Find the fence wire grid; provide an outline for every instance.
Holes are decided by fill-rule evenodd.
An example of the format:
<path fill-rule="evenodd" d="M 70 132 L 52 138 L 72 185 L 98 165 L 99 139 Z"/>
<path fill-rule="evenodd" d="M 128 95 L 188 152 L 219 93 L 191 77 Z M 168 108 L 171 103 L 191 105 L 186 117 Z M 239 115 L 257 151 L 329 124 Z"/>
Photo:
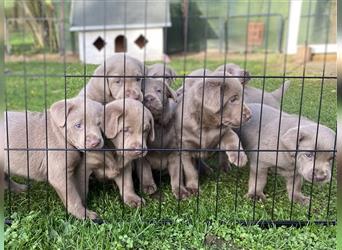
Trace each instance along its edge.
<path fill-rule="evenodd" d="M 41 17 L 20 16 L 6 18 L 6 40 L 14 36 L 23 44 L 33 36 L 29 26 L 33 20 L 45 29 L 43 46 L 39 51 L 39 62 L 32 62 L 31 53 L 25 46 L 11 52 L 7 47 L 8 57 L 15 53 L 19 58 L 16 63 L 6 62 L 5 127 L 5 172 L 8 189 L 5 195 L 5 214 L 8 219 L 15 213 L 26 213 L 32 210 L 40 210 L 44 213 L 62 216 L 71 214 L 82 219 L 87 218 L 97 222 L 109 219 L 129 221 L 137 211 L 145 221 L 171 223 L 176 216 L 191 220 L 202 219 L 206 221 L 217 220 L 224 222 L 252 225 L 302 226 L 311 223 L 326 225 L 336 224 L 336 180 L 335 176 L 336 130 L 336 74 L 325 75 L 329 56 L 328 49 L 329 43 L 335 43 L 330 20 L 326 21 L 319 41 L 324 48 L 321 64 L 314 73 L 307 71 L 309 49 L 312 37 L 312 25 L 317 17 L 313 13 L 314 8 L 322 8 L 326 17 L 333 15 L 334 2 L 317 7 L 318 1 L 305 1 L 302 16 L 300 39 L 304 41 L 304 55 L 300 64 L 301 70 L 287 69 L 293 66 L 293 58 L 282 52 L 287 50 L 287 33 L 290 2 L 276 3 L 269 1 L 263 1 L 263 11 L 259 16 L 253 11 L 254 1 L 238 2 L 244 26 L 231 25 L 237 17 L 232 15 L 234 1 L 216 1 L 222 8 L 221 12 L 214 12 L 211 1 L 147 1 L 102 1 L 103 11 L 103 24 L 98 33 L 108 47 L 107 36 L 111 31 L 107 22 L 111 12 L 107 5 L 118 4 L 123 8 L 121 34 L 124 38 L 123 49 L 128 51 L 123 53 L 122 74 L 112 71 L 112 62 L 105 60 L 115 54 L 105 47 L 100 52 L 103 72 L 94 71 L 97 66 L 88 64 L 88 53 L 92 48 L 87 39 L 87 26 L 86 3 L 92 1 L 75 1 L 71 4 L 83 4 L 82 18 L 84 35 L 73 39 L 74 45 L 69 45 L 70 33 L 69 2 L 60 2 L 57 6 L 58 16 L 48 16 L 46 6 L 40 6 Z M 241 85 L 241 103 L 249 98 L 247 91 L 254 85 L 261 93 L 260 105 L 264 108 L 270 90 L 280 89 L 277 126 L 277 141 L 272 149 L 261 145 L 266 132 L 261 133 L 264 125 L 260 122 L 255 137 L 257 148 L 248 149 L 241 139 L 246 124 L 242 122 L 245 115 L 243 105 L 239 105 L 240 112 L 234 116 L 240 122 L 233 130 L 224 124 L 227 100 L 231 81 L 245 81 L 249 82 Z M 170 64 L 163 60 L 161 70 L 158 74 L 150 75 L 149 45 L 152 41 L 150 22 L 151 12 L 158 2 L 165 23 L 161 42 L 165 52 L 170 46 L 169 42 L 179 38 L 177 55 L 171 57 Z M 174 98 L 173 118 L 164 124 L 157 123 L 153 110 L 155 137 L 160 141 L 161 147 L 149 147 L 152 121 L 149 125 L 149 135 L 142 132 L 151 113 L 147 108 L 149 82 L 157 81 L 160 85 L 162 110 L 158 119 L 163 120 L 172 97 L 168 84 L 170 77 L 174 79 L 170 86 L 179 96 Z M 313 158 L 312 182 L 304 181 L 302 189 L 308 199 L 306 205 L 295 203 L 295 189 L 302 181 L 302 175 L 299 179 L 293 174 L 291 201 L 288 196 L 284 179 L 280 175 L 286 159 L 283 154 L 293 155 L 293 173 L 297 174 L 301 157 L 305 155 Z M 274 153 L 276 163 L 268 174 L 264 201 L 247 198 L 251 156 L 255 153 L 256 179 L 253 185 L 257 187 L 262 155 Z M 149 41 L 139 49 L 138 59 L 143 67 L 140 75 L 131 72 L 129 44 L 131 6 L 139 2 L 142 23 L 138 33 Z M 75 97 L 82 88 L 85 96 L 78 105 L 83 117 L 78 119 L 84 124 L 82 147 L 73 146 L 69 113 L 69 98 Z M 112 103 L 106 100 L 112 79 L 121 79 L 123 93 L 120 119 L 114 121 L 108 109 Z M 296 116 L 297 134 L 293 139 L 294 149 L 284 149 L 281 145 L 281 129 L 287 112 Z M 105 146 L 100 148 L 89 147 L 88 124 L 94 123 L 91 116 L 103 112 L 102 131 Z M 219 81 L 218 101 L 220 106 L 215 115 L 220 125 L 211 127 L 208 118 L 214 123 L 214 116 L 208 116 L 208 86 L 214 81 Z M 100 83 L 105 104 L 95 114 L 88 105 L 89 90 L 86 85 L 95 80 Z M 153 194 L 147 194 L 143 182 L 146 168 L 143 164 L 149 155 L 158 155 L 160 170 L 153 169 Z M 316 168 L 322 154 L 331 154 L 329 161 L 331 174 L 324 185 L 315 183 Z M 250 48 L 248 28 L 251 20 L 255 20 L 256 14 L 263 25 L 263 41 L 256 47 Z M 59 116 L 65 119 L 65 125 L 57 132 L 62 144 L 52 145 L 56 138 L 50 106 L 60 100 L 64 100 Z M 300 130 L 307 122 L 306 116 L 316 125 L 311 148 L 300 148 Z M 51 22 L 58 31 L 58 38 L 60 58 L 59 62 L 49 62 L 50 45 L 48 39 Z M 228 170 L 220 167 L 221 160 L 219 154 L 228 154 L 237 152 L 237 164 L 241 163 L 245 151 L 249 160 L 246 166 L 238 167 L 231 163 Z M 334 132 L 333 149 L 319 149 L 322 138 L 317 135 L 322 128 L 318 124 L 330 127 Z M 171 5 L 178 3 L 184 15 L 178 16 L 181 27 L 177 37 L 167 24 L 173 18 Z M 108 154 L 114 156 L 120 172 L 115 178 L 103 180 L 108 170 Z M 133 106 L 127 95 L 133 79 L 140 83 L 142 98 L 137 97 Z M 140 127 L 136 147 L 116 147 L 113 145 L 128 145 L 131 138 L 127 124 Z M 71 63 L 68 56 L 70 47 L 83 48 L 83 63 Z M 109 120 L 120 123 L 120 138 L 107 138 Z M 185 99 L 196 97 L 186 93 L 197 87 L 201 91 L 199 107 Z M 12 110 L 21 110 L 22 126 L 11 125 Z M 88 160 L 95 153 L 100 154 L 101 167 L 94 170 Z M 219 65 L 225 65 L 221 75 L 204 70 L 201 74 L 189 75 L 194 70 L 201 68 L 214 71 Z M 238 137 L 237 145 L 227 149 L 225 136 L 230 133 Z M 280 31 L 270 21 L 282 5 Z M 236 63 L 245 74 L 227 73 L 229 63 Z M 133 109 L 139 108 L 138 101 L 145 105 L 133 123 L 129 118 Z M 167 147 L 170 127 L 177 130 L 173 139 L 177 147 Z M 190 16 L 185 13 L 196 13 L 190 8 L 198 8 L 203 25 L 198 29 L 196 21 L 198 16 Z M 192 108 L 196 108 L 196 123 L 189 125 L 190 116 L 184 116 Z M 15 194 L 16 185 L 13 181 L 28 185 L 23 193 Z M 195 44 L 193 30 L 201 32 L 200 44 Z M 235 41 L 237 29 L 244 32 L 244 40 Z M 41 124 L 35 123 L 31 111 L 38 111 Z M 189 135 L 193 126 L 199 129 L 190 138 L 197 142 L 191 146 Z M 215 130 L 217 138 L 208 143 L 208 134 Z M 269 110 L 261 108 L 258 119 L 262 120 Z M 174 67 L 176 75 L 168 76 L 168 67 Z M 198 84 L 186 90 L 186 84 L 190 80 Z M 137 150 L 139 158 L 126 162 Z M 178 184 L 172 183 L 173 175 L 178 176 Z M 284 83 L 291 81 L 290 89 L 286 90 Z M 223 20 L 218 26 L 212 23 L 218 19 Z M 197 57 L 193 58 L 194 48 L 199 52 Z M 15 143 L 19 136 L 22 142 L 21 146 Z M 212 32 L 218 34 L 213 44 Z M 77 165 L 69 163 L 76 157 Z M 166 164 L 174 166 L 168 172 Z M 213 57 L 212 48 L 218 50 Z M 38 146 L 30 146 L 39 140 Z M 242 53 L 235 54 L 237 47 Z M 194 169 L 193 175 L 186 175 Z M 253 58 L 256 52 L 259 59 Z M 256 119 L 253 112 L 251 120 Z M 194 181 L 187 185 L 195 175 Z M 273 64 L 275 57 L 278 63 Z M 258 197 L 256 189 L 254 196 Z"/>

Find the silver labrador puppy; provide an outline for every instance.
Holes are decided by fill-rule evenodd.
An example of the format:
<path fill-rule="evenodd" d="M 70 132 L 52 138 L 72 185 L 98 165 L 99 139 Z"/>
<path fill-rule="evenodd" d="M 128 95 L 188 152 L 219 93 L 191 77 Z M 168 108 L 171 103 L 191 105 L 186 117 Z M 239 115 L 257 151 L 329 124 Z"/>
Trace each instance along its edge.
<path fill-rule="evenodd" d="M 154 118 L 155 126 L 155 141 L 148 141 L 148 149 L 155 149 L 161 148 L 166 149 L 173 149 L 177 147 L 177 141 L 174 123 L 172 120 L 174 117 L 176 106 L 176 96 L 173 90 L 165 83 L 158 79 L 146 79 L 144 104 L 151 112 Z M 161 170 L 170 170 L 169 168 L 168 157 L 171 151 L 152 150 L 145 157 L 140 159 L 136 162 L 137 166 L 137 172 L 141 187 L 144 193 L 151 194 L 156 193 L 157 187 L 152 176 L 152 169 Z M 171 178 L 173 182 L 175 180 L 170 172 Z"/>
<path fill-rule="evenodd" d="M 325 183 L 329 181 L 331 177 L 331 167 L 333 156 L 335 134 L 332 130 L 320 124 L 318 128 L 318 138 L 316 134 L 317 128 L 317 124 L 305 118 L 301 119 L 299 131 L 298 128 L 298 116 L 289 114 L 282 112 L 280 132 L 278 130 L 279 124 L 280 111 L 264 104 L 263 109 L 260 104 L 250 104 L 249 106 L 253 113 L 253 117 L 250 122 L 243 126 L 240 135 L 242 143 L 246 150 L 258 150 L 258 134 L 260 128 L 260 150 L 274 150 L 274 152 L 266 151 L 259 152 L 258 164 L 257 161 L 257 152 L 248 152 L 250 164 L 250 168 L 249 187 L 247 196 L 252 198 L 264 200 L 266 198 L 263 191 L 267 181 L 267 170 L 276 166 L 276 151 L 278 139 L 278 131 L 280 133 L 279 142 L 279 150 L 285 150 L 278 153 L 278 168 L 277 172 L 286 179 L 286 185 L 289 199 L 304 205 L 310 203 L 310 198 L 304 195 L 301 190 L 303 177 L 307 181 L 317 183 Z M 262 118 L 260 124 L 260 117 L 261 107 L 262 109 Z M 296 153 L 296 146 L 298 142 L 298 151 L 300 152 Z M 317 148 L 314 147 L 317 139 Z"/>
<path fill-rule="evenodd" d="M 118 99 L 129 98 L 142 101 L 143 98 L 141 90 L 141 86 L 144 73 L 144 66 L 142 62 L 134 58 L 122 53 L 118 53 L 108 58 L 102 65 L 98 66 L 89 82 L 87 84 L 85 88 L 80 91 L 79 95 L 83 96 L 84 95 L 93 100 L 104 104 Z"/>
<path fill-rule="evenodd" d="M 97 179 L 114 179 L 124 203 L 132 207 L 136 207 L 141 206 L 144 200 L 136 194 L 133 183 L 132 174 L 132 160 L 140 158 L 146 155 L 147 144 L 153 141 L 155 137 L 154 128 L 154 121 L 151 112 L 138 101 L 130 99 L 125 100 L 121 99 L 109 103 L 106 107 L 105 135 L 108 140 L 106 145 L 114 151 L 106 151 L 106 162 L 104 162 L 103 152 L 92 152 L 92 155 L 88 155 L 86 160 L 90 160 L 100 167 L 94 167 L 94 173 Z M 109 176 L 102 166 L 109 167 L 113 164 L 120 173 L 115 176 Z"/>
<path fill-rule="evenodd" d="M 8 143 L 7 136 L 0 136 L 5 139 L 5 146 L 11 149 L 8 155 L 1 151 L 0 156 L 1 161 L 9 162 L 10 167 L 5 166 L 5 172 L 7 173 L 10 168 L 10 174 L 26 177 L 38 181 L 48 181 L 54 188 L 69 212 L 76 217 L 80 219 L 88 218 L 97 222 L 98 218 L 96 213 L 85 208 L 79 194 L 75 177 L 75 170 L 81 160 L 81 150 L 85 148 L 90 149 L 100 149 L 103 145 L 103 140 L 101 130 L 101 124 L 103 121 L 103 109 L 101 104 L 91 100 L 86 100 L 86 112 L 85 114 L 84 98 L 74 98 L 72 99 L 62 100 L 53 104 L 45 117 L 45 113 L 28 112 L 27 117 L 27 129 L 26 126 L 26 116 L 25 112 L 8 112 L 6 121 L 8 129 Z M 25 151 L 26 147 L 33 150 Z M 47 147 L 52 149 L 47 152 Z M 7 133 L 3 129 L 1 133 Z M 69 149 L 66 153 L 63 149 Z"/>
<path fill-rule="evenodd" d="M 239 138 L 232 128 L 240 126 L 250 119 L 251 113 L 249 109 L 242 101 L 242 85 L 236 78 L 225 78 L 225 72 L 215 72 L 210 74 L 211 78 L 206 78 L 204 84 L 197 84 L 190 88 L 186 91 L 184 97 L 177 106 L 175 118 L 176 130 L 180 145 L 183 149 L 216 149 L 221 141 L 221 149 L 227 150 L 226 153 L 230 162 L 238 166 L 244 166 L 247 162 L 247 158 L 241 146 L 239 148 Z M 198 174 L 194 166 L 195 159 L 205 159 L 209 153 L 205 152 L 185 151 L 181 153 L 182 166 L 184 166 L 185 184 L 186 189 L 192 193 L 198 192 Z M 179 173 L 179 161 L 172 167 Z M 173 189 L 177 191 L 180 187 L 178 182 Z M 174 153 L 177 157 L 178 153 Z"/>

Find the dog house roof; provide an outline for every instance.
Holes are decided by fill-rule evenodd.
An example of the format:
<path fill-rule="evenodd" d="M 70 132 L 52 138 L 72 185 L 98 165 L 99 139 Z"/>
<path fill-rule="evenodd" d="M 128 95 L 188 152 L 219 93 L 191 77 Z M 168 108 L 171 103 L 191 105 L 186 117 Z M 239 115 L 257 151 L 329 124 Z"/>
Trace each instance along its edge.
<path fill-rule="evenodd" d="M 168 0 L 90 0 L 73 0 L 71 5 L 70 26 L 70 31 L 86 31 L 112 29 L 150 28 L 165 27 L 171 26 L 169 2 Z"/>

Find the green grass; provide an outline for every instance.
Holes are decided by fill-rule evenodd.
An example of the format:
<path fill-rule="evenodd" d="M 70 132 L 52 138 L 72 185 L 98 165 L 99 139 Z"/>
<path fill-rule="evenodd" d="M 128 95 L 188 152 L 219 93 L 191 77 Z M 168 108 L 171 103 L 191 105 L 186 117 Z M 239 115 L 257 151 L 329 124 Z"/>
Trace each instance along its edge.
<path fill-rule="evenodd" d="M 263 230 L 256 226 L 246 227 L 237 225 L 234 220 L 253 220 L 253 203 L 243 197 L 247 190 L 248 168 L 239 169 L 235 168 L 230 172 L 201 177 L 201 193 L 199 199 L 195 197 L 178 203 L 171 194 L 168 177 L 163 177 L 160 189 L 163 194 L 163 202 L 146 197 L 147 205 L 140 209 L 131 209 L 122 204 L 117 189 L 107 183 L 93 183 L 88 200 L 89 207 L 100 215 L 108 223 L 99 226 L 87 221 L 79 221 L 70 216 L 66 216 L 64 208 L 53 189 L 47 184 L 33 182 L 30 192 L 18 195 L 6 192 L 5 216 L 15 219 L 11 227 L 5 226 L 5 243 L 8 248 L 26 249 L 35 247 L 41 249 L 123 249 L 127 248 L 142 249 L 202 249 L 331 249 L 336 247 L 335 227 L 327 227 L 311 225 L 300 229 L 290 228 L 273 228 Z M 7 63 L 6 67 L 16 76 L 9 76 L 6 80 L 8 105 L 9 110 L 25 110 L 25 84 L 27 88 L 27 106 L 28 110 L 41 111 L 54 102 L 64 97 L 64 87 L 68 98 L 74 96 L 88 80 L 83 77 L 84 72 L 91 74 L 96 67 L 92 65 L 68 64 L 64 67 L 61 63 L 47 63 L 45 68 L 42 62 L 30 62 L 25 65 L 21 63 Z M 291 208 L 287 198 L 283 178 L 270 176 L 266 189 L 267 202 L 255 204 L 255 219 L 271 219 L 273 195 L 275 200 L 274 220 L 289 220 Z M 333 177 L 329 214 L 327 210 L 327 200 L 329 185 L 313 187 L 312 220 L 334 220 L 336 216 L 336 181 Z M 334 80 L 325 80 L 323 87 L 323 95 L 320 122 L 334 129 L 336 125 L 336 84 Z M 304 83 L 303 106 L 302 114 L 313 120 L 317 120 L 321 87 L 321 80 L 307 80 Z M 294 80 L 285 98 L 284 109 L 294 114 L 299 111 L 302 80 Z M 196 68 L 203 67 L 203 61 L 188 58 L 184 72 L 184 60 L 175 58 L 170 65 L 180 74 L 185 74 Z M 309 209 L 295 204 L 292 209 L 292 220 L 305 220 Z M 246 66 L 253 75 L 264 75 L 263 62 L 249 60 Z M 275 59 L 270 57 L 266 75 L 283 75 L 279 67 L 274 67 Z M 281 83 L 281 79 L 265 79 L 265 89 L 269 91 L 276 89 Z M 207 68 L 214 69 L 223 62 L 210 59 L 207 63 Z M 173 224 L 148 223 L 158 219 L 173 220 Z M 251 84 L 262 88 L 263 79 L 254 79 Z M 46 73 L 47 77 L 18 76 L 25 73 L 33 75 L 37 75 Z M 309 194 L 311 185 L 306 183 L 304 187 L 304 193 Z M 212 157 L 207 161 L 215 168 L 216 158 Z M 80 76 L 63 78 L 64 69 L 67 75 Z M 293 75 L 301 75 L 300 69 Z M 182 84 L 180 78 L 175 86 Z M 61 77 L 50 77 L 58 73 Z M 244 61 L 234 61 L 242 65 Z M 205 223 L 210 219 L 212 223 Z"/>

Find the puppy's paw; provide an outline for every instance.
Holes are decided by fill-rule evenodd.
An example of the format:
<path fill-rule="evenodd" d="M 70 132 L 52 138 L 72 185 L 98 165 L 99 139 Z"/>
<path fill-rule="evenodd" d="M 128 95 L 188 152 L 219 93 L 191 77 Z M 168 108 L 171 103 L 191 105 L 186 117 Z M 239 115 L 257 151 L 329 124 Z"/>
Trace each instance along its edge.
<path fill-rule="evenodd" d="M 157 190 L 157 188 L 156 184 L 152 183 L 151 183 L 147 185 L 143 185 L 142 189 L 144 193 L 150 195 L 154 194 Z"/>
<path fill-rule="evenodd" d="M 219 162 L 219 166 L 218 164 L 219 169 L 226 173 L 227 173 L 231 170 L 231 166 L 229 162 L 227 161 L 226 161 Z"/>
<path fill-rule="evenodd" d="M 180 186 L 176 188 L 171 189 L 173 190 L 172 191 L 174 195 L 178 200 L 182 200 L 187 198 L 190 197 L 191 194 L 190 193 L 184 186 Z"/>
<path fill-rule="evenodd" d="M 97 218 L 91 221 L 95 222 L 93 223 L 100 225 L 104 223 L 104 222 L 101 218 Z"/>
<path fill-rule="evenodd" d="M 230 163 L 234 164 L 235 166 L 242 167 L 246 165 L 248 161 L 247 155 L 243 151 L 237 152 L 237 151 L 235 152 L 229 152 L 227 153 L 228 157 Z"/>
<path fill-rule="evenodd" d="M 186 185 L 186 189 L 190 192 L 191 195 L 197 195 L 199 192 L 199 188 L 197 184 L 198 183 L 190 183 Z"/>
<path fill-rule="evenodd" d="M 97 224 L 102 224 L 103 222 L 103 221 L 100 216 L 98 216 L 96 212 L 92 211 L 87 209 L 86 212 L 86 217 L 91 220 Z"/>
<path fill-rule="evenodd" d="M 126 196 L 125 194 L 124 200 L 123 198 L 125 204 L 129 206 L 129 207 L 136 208 L 142 207 L 145 203 L 145 200 L 141 197 L 137 196 L 139 195 L 133 194 L 127 194 Z"/>
<path fill-rule="evenodd" d="M 266 201 L 266 197 L 264 193 L 262 192 L 256 192 L 258 193 L 252 192 L 250 192 L 246 194 L 245 197 L 252 200 L 259 201 L 263 202 Z"/>
<path fill-rule="evenodd" d="M 302 194 L 298 195 L 294 195 L 293 200 L 293 202 L 297 203 L 304 206 L 308 206 L 310 203 L 310 197 L 305 196 Z"/>
<path fill-rule="evenodd" d="M 117 168 L 113 168 L 115 169 L 107 170 L 105 173 L 105 178 L 108 179 L 112 180 L 113 179 L 119 175 L 120 173 L 121 175 L 121 170 Z"/>

